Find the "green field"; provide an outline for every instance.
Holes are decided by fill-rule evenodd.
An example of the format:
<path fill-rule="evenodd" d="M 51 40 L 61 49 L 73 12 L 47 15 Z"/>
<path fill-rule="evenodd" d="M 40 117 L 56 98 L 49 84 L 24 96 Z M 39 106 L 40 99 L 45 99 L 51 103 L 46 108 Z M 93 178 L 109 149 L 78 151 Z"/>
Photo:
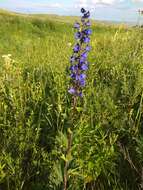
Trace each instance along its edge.
<path fill-rule="evenodd" d="M 71 97 L 67 91 L 69 83 L 68 69 L 70 64 L 69 59 L 72 53 L 73 44 L 75 45 L 73 23 L 80 18 L 76 17 L 62 17 L 54 15 L 26 15 L 11 13 L 4 11 L 0 11 L 0 190 L 63 190 L 63 186 L 64 164 L 67 159 L 69 161 L 68 174 L 68 190 L 139 190 L 143 189 L 143 31 L 141 28 L 129 27 L 122 25 L 109 25 L 92 21 L 92 27 L 93 33 L 91 37 L 91 42 L 92 50 L 89 55 L 90 68 L 88 72 L 87 84 L 84 90 L 84 97 L 78 101 L 76 117 L 71 119 Z M 73 140 L 71 154 L 66 157 L 67 143 L 68 145 L 67 129 L 72 126 Z"/>

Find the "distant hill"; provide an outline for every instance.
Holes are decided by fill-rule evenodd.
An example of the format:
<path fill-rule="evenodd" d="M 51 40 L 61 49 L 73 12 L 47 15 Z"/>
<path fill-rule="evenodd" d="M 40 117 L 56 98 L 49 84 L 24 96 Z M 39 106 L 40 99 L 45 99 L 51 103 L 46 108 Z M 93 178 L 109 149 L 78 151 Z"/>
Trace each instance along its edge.
<path fill-rule="evenodd" d="M 49 20 L 56 21 L 64 23 L 73 23 L 76 21 L 74 20 L 79 20 L 79 17 L 77 16 L 61 16 L 54 14 L 26 14 L 14 12 L 2 9 L 0 9 L 0 15 L 3 16 L 19 16 L 24 17 L 35 18 L 39 18 L 43 20 L 47 19 Z M 100 24 L 114 25 L 118 25 L 123 24 L 129 26 L 133 26 L 137 24 L 138 23 L 132 22 L 126 22 L 114 21 L 98 20 L 92 20 L 92 21 L 97 23 Z"/>

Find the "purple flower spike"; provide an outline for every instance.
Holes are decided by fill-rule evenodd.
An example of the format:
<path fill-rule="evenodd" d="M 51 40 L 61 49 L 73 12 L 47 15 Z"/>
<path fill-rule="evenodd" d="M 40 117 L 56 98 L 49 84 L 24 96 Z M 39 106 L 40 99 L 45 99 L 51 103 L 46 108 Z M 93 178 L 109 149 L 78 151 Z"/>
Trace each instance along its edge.
<path fill-rule="evenodd" d="M 88 63 L 87 61 L 88 53 L 91 49 L 90 44 L 89 46 L 90 38 L 89 36 L 92 34 L 92 30 L 89 28 L 91 24 L 88 18 L 89 18 L 90 14 L 88 10 L 87 12 L 83 7 L 80 12 L 84 15 L 81 18 L 81 23 L 76 22 L 74 25 L 74 28 L 78 30 L 77 31 L 75 34 L 75 38 L 77 42 L 73 48 L 73 55 L 72 55 L 70 60 L 71 64 L 70 69 L 69 67 L 70 73 L 71 83 L 71 87 L 68 91 L 71 95 L 81 97 L 83 97 L 82 89 L 85 87 L 86 83 L 86 75 L 85 73 L 88 69 Z"/>

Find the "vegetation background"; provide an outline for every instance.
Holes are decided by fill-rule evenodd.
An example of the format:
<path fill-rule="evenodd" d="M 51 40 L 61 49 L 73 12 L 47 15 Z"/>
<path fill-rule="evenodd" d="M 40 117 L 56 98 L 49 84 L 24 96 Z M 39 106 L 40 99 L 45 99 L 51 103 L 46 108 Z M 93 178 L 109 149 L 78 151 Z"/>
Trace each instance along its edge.
<path fill-rule="evenodd" d="M 90 67 L 88 74 L 87 86 L 84 91 L 84 97 L 77 107 L 78 112 L 73 131 L 74 135 L 72 150 L 72 154 L 70 158 L 65 158 L 65 153 L 67 145 L 67 140 L 66 131 L 70 124 L 69 117 L 71 109 L 70 100 L 70 96 L 67 91 L 69 81 L 68 74 L 69 59 L 72 52 L 72 48 L 74 44 L 74 30 L 72 26 L 77 17 L 64 17 L 40 15 L 20 15 L 1 11 L 0 14 L 0 128 L 0 190 L 63 190 L 63 169 L 65 159 L 70 159 L 70 164 L 68 170 L 69 179 L 68 184 L 68 190 L 138 190 L 143 189 L 143 29 L 136 27 L 129 27 L 122 25 L 109 25 L 97 23 L 92 24 L 93 33 L 91 41 L 92 50 L 89 57 Z"/>

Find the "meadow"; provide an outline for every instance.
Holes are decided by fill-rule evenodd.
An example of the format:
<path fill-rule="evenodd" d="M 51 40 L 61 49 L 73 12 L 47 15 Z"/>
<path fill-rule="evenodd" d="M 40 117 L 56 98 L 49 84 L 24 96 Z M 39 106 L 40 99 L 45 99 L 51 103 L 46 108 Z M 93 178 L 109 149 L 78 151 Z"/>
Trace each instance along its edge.
<path fill-rule="evenodd" d="M 143 32 L 142 28 L 136 27 L 130 27 L 123 25 L 109 25 L 92 21 L 92 30 L 91 43 L 92 49 L 89 55 L 90 67 L 88 71 L 87 85 L 84 90 L 84 97 L 78 102 L 76 118 L 73 120 L 74 126 L 72 130 L 73 136 L 72 148 L 70 157 L 65 157 L 68 142 L 67 131 L 71 123 L 70 119 L 71 105 L 71 97 L 68 92 L 69 78 L 68 67 L 74 43 L 75 45 L 73 23 L 80 18 L 74 17 L 61 17 L 54 15 L 30 15 L 18 14 L 0 11 L 0 190 L 63 190 L 63 181 L 64 163 L 67 158 L 70 162 L 68 169 L 68 190 L 139 190 L 143 189 L 143 79 Z"/>

